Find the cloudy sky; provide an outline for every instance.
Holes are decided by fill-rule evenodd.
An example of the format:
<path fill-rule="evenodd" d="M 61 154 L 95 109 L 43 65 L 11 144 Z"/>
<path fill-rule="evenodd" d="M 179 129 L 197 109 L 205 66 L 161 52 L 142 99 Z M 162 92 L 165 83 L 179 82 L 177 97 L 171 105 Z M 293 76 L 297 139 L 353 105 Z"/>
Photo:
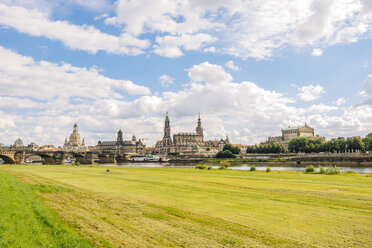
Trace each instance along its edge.
<path fill-rule="evenodd" d="M 372 131 L 372 1 L 364 0 L 233 0 L 0 0 L 0 143 L 11 144 L 19 136 L 27 143 L 62 145 L 65 137 L 69 135 L 75 122 L 79 124 L 81 134 L 89 145 L 95 145 L 98 140 L 113 140 L 120 127 L 128 139 L 134 134 L 139 138 L 146 138 L 149 146 L 161 138 L 165 112 L 169 110 L 172 132 L 195 131 L 197 115 L 200 109 L 206 139 L 219 139 L 228 134 L 233 143 L 251 144 L 265 140 L 269 135 L 279 135 L 281 128 L 306 123 L 315 128 L 316 133 L 328 137 L 364 135 Z"/>

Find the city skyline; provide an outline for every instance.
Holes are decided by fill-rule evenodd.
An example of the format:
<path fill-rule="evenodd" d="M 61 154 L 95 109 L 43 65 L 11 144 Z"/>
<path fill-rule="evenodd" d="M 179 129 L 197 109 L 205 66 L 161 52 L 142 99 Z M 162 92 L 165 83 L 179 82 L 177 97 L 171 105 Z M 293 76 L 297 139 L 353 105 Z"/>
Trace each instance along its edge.
<path fill-rule="evenodd" d="M 0 143 L 12 144 L 19 135 L 27 143 L 62 145 L 73 124 L 77 122 L 87 145 L 96 145 L 98 140 L 112 140 L 121 128 L 127 140 L 134 134 L 139 138 L 147 138 L 149 147 L 162 138 L 165 111 L 169 111 L 172 133 L 194 131 L 199 109 L 202 117 L 205 138 L 219 139 L 228 135 L 233 143 L 252 144 L 262 142 L 269 136 L 278 136 L 282 128 L 306 123 L 327 139 L 340 136 L 364 136 L 372 131 L 372 4 L 367 0 L 355 1 L 270 1 L 257 5 L 252 1 L 158 1 L 96 0 L 87 2 L 75 0 L 61 2 L 40 0 L 32 1 L 5 0 L 0 3 L 0 137 Z"/>

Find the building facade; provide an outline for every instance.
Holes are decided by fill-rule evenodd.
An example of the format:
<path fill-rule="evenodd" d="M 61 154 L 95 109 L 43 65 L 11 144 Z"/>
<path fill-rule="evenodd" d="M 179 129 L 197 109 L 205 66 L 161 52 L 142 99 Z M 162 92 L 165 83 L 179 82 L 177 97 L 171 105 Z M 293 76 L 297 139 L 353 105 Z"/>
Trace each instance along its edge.
<path fill-rule="evenodd" d="M 123 137 L 123 133 L 121 129 L 120 129 L 117 134 L 117 140 L 115 141 L 99 141 L 96 147 L 97 151 L 101 153 L 108 154 L 112 153 L 113 154 L 127 155 L 144 154 L 146 153 L 146 146 L 142 141 L 140 138 L 138 141 L 135 135 L 133 135 L 131 140 L 124 140 Z"/>
<path fill-rule="evenodd" d="M 183 132 L 174 134 L 172 139 L 171 135 L 170 120 L 167 111 L 165 119 L 163 139 L 157 142 L 155 146 L 155 152 L 161 154 L 172 154 L 194 156 L 208 156 L 216 153 L 221 150 L 225 144 L 229 143 L 228 138 L 226 140 L 222 139 L 219 141 L 204 141 L 204 136 L 203 129 L 201 121 L 200 112 L 199 114 L 195 131 L 195 133 L 189 133 Z"/>
<path fill-rule="evenodd" d="M 87 151 L 87 147 L 85 145 L 84 137 L 81 142 L 81 137 L 78 131 L 78 125 L 75 123 L 73 127 L 73 131 L 70 135 L 68 141 L 66 137 L 65 140 L 63 147 L 62 146 L 61 150 L 68 151 L 80 152 Z"/>
<path fill-rule="evenodd" d="M 297 126 L 293 127 L 289 126 L 287 127 L 289 128 L 281 129 L 282 135 L 280 136 L 272 136 L 268 137 L 268 139 L 265 143 L 278 143 L 283 144 L 284 148 L 288 148 L 288 143 L 293 139 L 299 137 L 306 137 L 312 139 L 321 139 L 325 140 L 325 138 L 318 135 L 315 135 L 314 128 L 309 127 L 305 122 L 305 126 Z"/>

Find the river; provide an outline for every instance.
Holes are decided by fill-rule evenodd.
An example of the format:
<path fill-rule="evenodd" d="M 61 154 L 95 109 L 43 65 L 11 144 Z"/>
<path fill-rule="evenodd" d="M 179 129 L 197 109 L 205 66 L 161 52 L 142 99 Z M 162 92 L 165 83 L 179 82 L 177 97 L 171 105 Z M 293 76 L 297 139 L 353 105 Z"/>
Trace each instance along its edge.
<path fill-rule="evenodd" d="M 194 168 L 198 163 L 158 163 L 154 162 L 154 163 L 149 162 L 143 163 L 139 162 L 137 163 L 132 163 L 110 164 L 102 164 L 105 166 L 133 167 L 147 167 L 154 168 L 158 167 L 173 168 Z M 270 164 L 261 163 L 259 164 L 255 164 L 256 170 L 261 171 L 265 171 L 268 166 L 270 167 L 272 171 L 295 171 L 302 172 L 305 170 L 305 166 L 294 166 L 279 164 L 274 164 L 270 163 Z M 348 170 L 352 170 L 358 173 L 365 174 L 372 173 L 372 167 L 365 167 L 351 166 L 353 167 L 345 166 L 338 166 L 338 167 L 342 173 Z M 251 164 L 240 163 L 242 164 L 235 164 L 227 169 L 236 170 L 250 170 Z M 203 164 L 207 166 L 212 166 L 213 168 L 218 169 L 218 166 L 214 164 Z"/>
<path fill-rule="evenodd" d="M 162 167 L 169 168 L 194 168 L 198 163 L 158 163 L 154 162 L 154 163 L 150 162 L 142 163 L 141 162 L 135 163 L 127 162 L 129 163 L 111 164 L 100 164 L 103 166 L 108 166 L 113 167 L 111 166 L 128 167 L 143 167 L 158 168 Z M 295 166 L 287 165 L 280 163 L 276 164 L 270 163 L 271 164 L 259 163 L 255 163 L 256 170 L 261 171 L 265 171 L 268 166 L 270 167 L 272 171 L 293 171 L 302 172 L 305 170 L 305 166 Z M 338 166 L 341 172 L 344 172 L 348 170 L 352 170 L 358 173 L 363 174 L 368 174 L 372 173 L 372 167 L 364 167 L 358 166 L 352 165 L 354 166 Z M 227 169 L 236 170 L 250 170 L 251 164 L 239 163 L 235 163 Z M 213 168 L 218 169 L 218 166 L 215 164 L 203 164 L 207 166 L 212 166 Z M 0 158 L 0 164 L 2 164 L 3 160 L 2 162 Z M 34 164 L 40 164 L 39 162 Z"/>

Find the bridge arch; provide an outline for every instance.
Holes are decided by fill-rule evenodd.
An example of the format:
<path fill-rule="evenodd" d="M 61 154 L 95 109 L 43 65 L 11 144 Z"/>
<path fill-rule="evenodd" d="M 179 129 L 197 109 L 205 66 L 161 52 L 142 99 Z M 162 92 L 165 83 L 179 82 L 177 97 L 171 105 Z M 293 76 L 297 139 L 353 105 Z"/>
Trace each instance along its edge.
<path fill-rule="evenodd" d="M 4 164 L 15 164 L 15 162 L 14 158 L 11 157 L 7 155 L 1 154 L 0 153 L 0 157 L 4 162 Z"/>

